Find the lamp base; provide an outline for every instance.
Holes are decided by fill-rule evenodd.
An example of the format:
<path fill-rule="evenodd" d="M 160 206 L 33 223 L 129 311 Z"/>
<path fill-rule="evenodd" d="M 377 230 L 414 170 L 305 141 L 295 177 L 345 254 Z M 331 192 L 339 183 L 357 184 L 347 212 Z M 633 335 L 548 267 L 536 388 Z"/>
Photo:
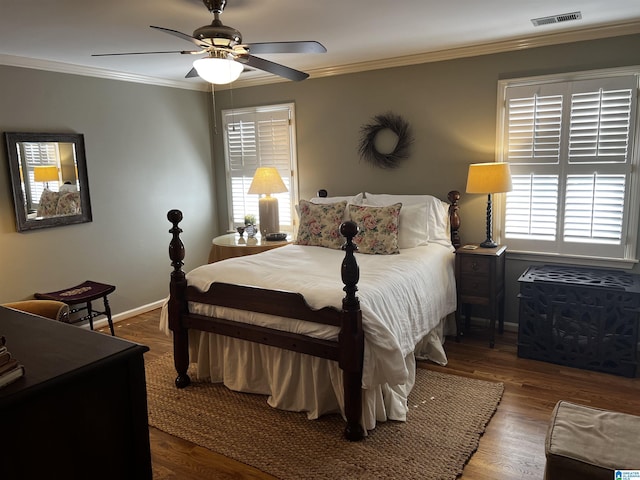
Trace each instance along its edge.
<path fill-rule="evenodd" d="M 498 246 L 498 244 L 492 240 L 491 239 L 487 239 L 478 245 L 482 248 L 494 248 Z"/>
<path fill-rule="evenodd" d="M 264 239 L 270 233 L 279 233 L 279 217 L 278 202 L 277 198 L 268 195 L 259 199 L 259 227 L 261 235 Z"/>
<path fill-rule="evenodd" d="M 486 223 L 486 239 L 479 246 L 482 248 L 494 248 L 498 246 L 497 243 L 492 240 L 492 198 L 490 192 L 487 197 Z"/>

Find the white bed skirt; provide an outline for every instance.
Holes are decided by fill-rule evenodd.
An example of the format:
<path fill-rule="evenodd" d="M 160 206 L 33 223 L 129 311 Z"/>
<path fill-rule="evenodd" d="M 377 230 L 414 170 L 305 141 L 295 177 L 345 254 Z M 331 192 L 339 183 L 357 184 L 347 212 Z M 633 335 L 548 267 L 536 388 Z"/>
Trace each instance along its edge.
<path fill-rule="evenodd" d="M 267 395 L 267 403 L 275 408 L 291 411 L 306 412 L 309 419 L 315 419 L 327 413 L 341 412 L 344 418 L 344 402 L 341 370 L 336 362 L 250 342 L 205 332 L 190 330 L 190 361 L 196 363 L 196 379 L 221 382 L 231 390 Z M 363 390 L 363 410 L 362 425 L 367 430 L 372 430 L 378 422 L 389 420 L 405 421 L 408 409 L 407 398 L 415 382 L 416 357 L 423 358 L 445 365 L 447 361 L 443 346 L 445 335 L 451 332 L 452 315 L 439 323 L 417 346 L 415 352 L 404 357 L 409 380 L 403 385 L 392 385 L 385 384 Z"/>

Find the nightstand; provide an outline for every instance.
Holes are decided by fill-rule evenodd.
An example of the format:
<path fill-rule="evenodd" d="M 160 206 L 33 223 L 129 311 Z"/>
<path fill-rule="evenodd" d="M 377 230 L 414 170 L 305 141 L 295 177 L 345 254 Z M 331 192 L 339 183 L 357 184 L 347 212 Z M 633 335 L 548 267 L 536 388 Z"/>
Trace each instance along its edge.
<path fill-rule="evenodd" d="M 291 240 L 288 236 L 286 240 L 278 241 L 269 241 L 262 239 L 259 234 L 252 238 L 248 238 L 246 234 L 242 237 L 235 233 L 222 235 L 213 239 L 208 261 L 208 263 L 212 263 L 229 258 L 250 255 L 258 253 L 290 244 Z"/>
<path fill-rule="evenodd" d="M 472 305 L 482 306 L 487 313 L 490 320 L 490 347 L 494 348 L 496 319 L 499 325 L 499 333 L 503 333 L 504 325 L 504 316 L 505 256 L 506 246 L 500 245 L 494 248 L 485 248 L 474 246 L 478 248 L 465 248 L 466 245 L 456 250 L 455 269 L 457 288 L 457 309 L 456 314 L 457 334 L 456 338 L 458 342 L 470 324 L 471 310 Z"/>

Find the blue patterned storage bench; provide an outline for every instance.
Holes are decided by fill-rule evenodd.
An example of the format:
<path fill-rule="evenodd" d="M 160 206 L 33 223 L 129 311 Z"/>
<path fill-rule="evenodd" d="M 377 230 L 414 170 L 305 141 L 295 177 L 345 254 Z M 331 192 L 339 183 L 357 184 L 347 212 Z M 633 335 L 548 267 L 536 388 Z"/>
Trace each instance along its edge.
<path fill-rule="evenodd" d="M 580 368 L 632 377 L 636 377 L 640 300 L 640 275 L 632 274 L 618 270 L 604 270 L 558 265 L 531 266 L 520 277 L 518 347 L 518 356 Z"/>

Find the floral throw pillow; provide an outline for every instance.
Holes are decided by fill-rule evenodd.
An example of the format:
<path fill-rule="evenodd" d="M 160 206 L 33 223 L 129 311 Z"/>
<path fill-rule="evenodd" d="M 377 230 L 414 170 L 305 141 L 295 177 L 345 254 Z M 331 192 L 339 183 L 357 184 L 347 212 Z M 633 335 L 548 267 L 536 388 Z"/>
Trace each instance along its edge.
<path fill-rule="evenodd" d="M 355 222 L 359 228 L 359 232 L 354 239 L 354 241 L 358 247 L 358 252 L 368 254 L 399 254 L 398 233 L 399 218 L 402 203 L 398 203 L 390 206 L 381 207 L 350 205 L 349 208 L 351 220 Z"/>
<path fill-rule="evenodd" d="M 56 215 L 75 215 L 81 213 L 79 192 L 62 192 L 59 199 L 56 210 Z"/>
<path fill-rule="evenodd" d="M 300 222 L 297 237 L 295 243 L 299 245 L 318 246 L 336 249 L 340 249 L 345 240 L 339 232 L 340 225 L 344 220 L 344 215 L 347 203 L 346 201 L 328 204 L 315 204 L 305 200 L 301 200 L 299 206 Z"/>
<path fill-rule="evenodd" d="M 60 194 L 45 188 L 42 193 L 38 204 L 37 215 L 39 217 L 47 217 L 56 215 L 56 211 L 59 198 Z"/>

